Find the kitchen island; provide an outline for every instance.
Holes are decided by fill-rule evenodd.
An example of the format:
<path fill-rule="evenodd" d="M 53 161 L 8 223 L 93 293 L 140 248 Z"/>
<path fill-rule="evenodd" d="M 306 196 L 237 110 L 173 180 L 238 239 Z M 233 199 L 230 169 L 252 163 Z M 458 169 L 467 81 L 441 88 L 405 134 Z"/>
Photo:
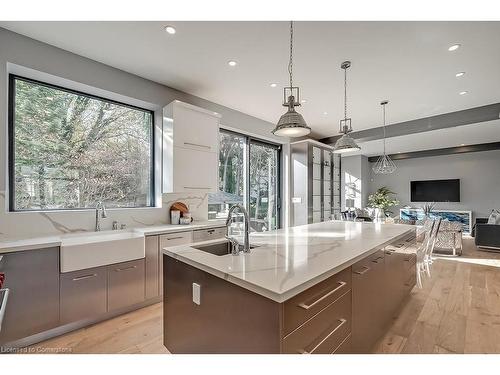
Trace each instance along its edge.
<path fill-rule="evenodd" d="M 253 234 L 249 237 L 253 248 L 250 253 L 234 256 L 230 254 L 218 255 L 202 250 L 222 241 L 209 241 L 202 243 L 165 248 L 163 257 L 164 303 L 164 345 L 173 353 L 358 353 L 369 352 L 375 342 L 384 332 L 394 314 L 415 284 L 415 254 L 411 251 L 415 241 L 415 227 L 402 225 L 331 221 Z"/>

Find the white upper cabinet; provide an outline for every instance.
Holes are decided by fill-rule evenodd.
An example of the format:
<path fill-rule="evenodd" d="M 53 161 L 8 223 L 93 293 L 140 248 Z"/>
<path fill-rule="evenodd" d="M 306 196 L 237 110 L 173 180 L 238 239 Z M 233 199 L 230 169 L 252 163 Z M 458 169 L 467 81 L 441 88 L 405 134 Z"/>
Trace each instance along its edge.
<path fill-rule="evenodd" d="M 218 190 L 218 152 L 220 115 L 208 110 L 175 100 L 163 108 L 163 139 L 162 143 L 163 151 L 163 193 L 192 191 L 201 192 L 214 192 Z"/>

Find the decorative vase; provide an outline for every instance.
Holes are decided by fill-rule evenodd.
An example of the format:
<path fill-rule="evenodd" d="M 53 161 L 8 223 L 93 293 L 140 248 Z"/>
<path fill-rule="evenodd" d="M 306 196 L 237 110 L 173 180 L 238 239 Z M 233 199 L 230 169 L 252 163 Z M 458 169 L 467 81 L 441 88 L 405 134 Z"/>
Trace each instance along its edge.
<path fill-rule="evenodd" d="M 378 220 L 385 219 L 385 216 L 386 218 L 385 212 L 383 208 L 375 208 L 375 214 L 374 212 L 375 219 L 380 219 Z"/>

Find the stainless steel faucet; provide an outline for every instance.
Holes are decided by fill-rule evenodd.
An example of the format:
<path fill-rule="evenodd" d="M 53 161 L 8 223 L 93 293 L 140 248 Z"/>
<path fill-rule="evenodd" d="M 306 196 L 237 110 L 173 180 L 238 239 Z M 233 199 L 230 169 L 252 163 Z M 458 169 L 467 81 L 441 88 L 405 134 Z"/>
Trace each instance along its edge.
<path fill-rule="evenodd" d="M 249 220 L 249 216 L 247 210 L 240 204 L 235 204 L 229 209 L 228 214 L 226 221 L 226 225 L 227 233 L 229 233 L 230 226 L 232 222 L 232 215 L 235 210 L 238 210 L 242 212 L 244 216 L 244 237 L 243 252 L 248 253 L 250 252 L 249 233 L 250 224 Z M 232 255 L 238 255 L 239 251 L 235 251 L 235 247 L 239 247 L 242 245 L 236 246 L 235 245 L 236 240 L 228 235 L 225 237 L 230 241 L 233 246 Z"/>
<path fill-rule="evenodd" d="M 106 209 L 104 205 L 100 200 L 99 202 L 97 202 L 95 210 L 95 231 L 99 231 L 101 230 L 100 223 L 100 219 L 102 218 L 106 218 L 107 216 Z"/>

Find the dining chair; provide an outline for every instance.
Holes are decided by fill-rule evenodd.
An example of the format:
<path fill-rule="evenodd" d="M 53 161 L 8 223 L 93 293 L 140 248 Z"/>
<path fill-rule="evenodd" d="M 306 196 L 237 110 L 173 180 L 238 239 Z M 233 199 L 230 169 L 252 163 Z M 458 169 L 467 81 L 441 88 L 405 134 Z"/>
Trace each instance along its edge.
<path fill-rule="evenodd" d="M 422 274 L 426 272 L 426 263 L 425 261 L 429 246 L 431 245 L 433 230 L 435 225 L 435 221 L 429 219 L 423 224 L 422 230 L 424 237 L 423 241 L 417 249 L 416 252 L 417 259 L 416 264 L 417 287 L 423 288 L 422 278 Z"/>
<path fill-rule="evenodd" d="M 435 220 L 434 221 L 433 229 L 431 232 L 430 241 L 429 239 L 429 244 L 426 248 L 425 254 L 424 257 L 424 262 L 425 270 L 427 274 L 428 277 L 431 277 L 430 271 L 430 267 L 433 263 L 433 259 L 432 255 L 435 247 L 441 224 L 442 220 L 441 216 Z"/>

